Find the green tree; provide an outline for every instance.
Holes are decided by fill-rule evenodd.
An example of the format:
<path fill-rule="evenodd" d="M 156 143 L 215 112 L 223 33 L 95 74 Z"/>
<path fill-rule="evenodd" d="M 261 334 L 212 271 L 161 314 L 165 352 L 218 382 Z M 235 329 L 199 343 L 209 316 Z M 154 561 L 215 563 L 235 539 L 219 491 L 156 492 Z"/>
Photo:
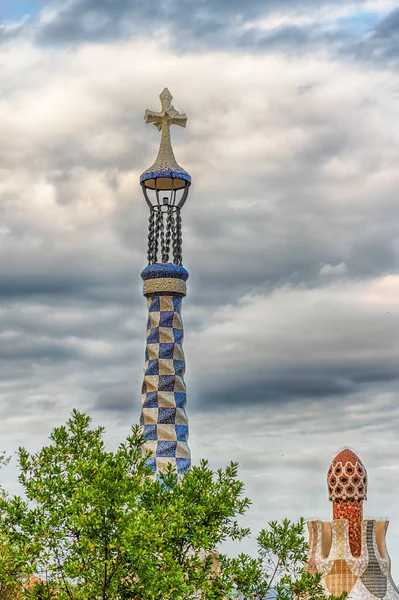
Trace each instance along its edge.
<path fill-rule="evenodd" d="M 305 519 L 301 518 L 296 524 L 285 518 L 281 523 L 274 521 L 269 522 L 268 527 L 261 530 L 257 538 L 258 550 L 258 558 L 253 558 L 245 554 L 241 554 L 236 558 L 221 557 L 224 570 L 228 571 L 235 583 L 235 595 L 241 598 L 254 598 L 261 600 L 268 598 L 274 598 L 278 600 L 319 600 L 326 597 L 321 582 L 321 574 L 312 575 L 306 571 L 306 565 L 309 547 L 304 536 Z M 334 595 L 330 595 L 326 600 L 338 600 Z M 348 594 L 344 593 L 339 599 L 344 600 Z"/>
<path fill-rule="evenodd" d="M 115 452 L 106 451 L 103 438 L 103 427 L 91 428 L 89 417 L 75 410 L 66 425 L 53 430 L 49 444 L 33 455 L 23 448 L 19 450 L 20 480 L 26 497 L 15 496 L 1 499 L 1 528 L 7 539 L 14 566 L 27 582 L 34 573 L 43 581 L 32 588 L 23 588 L 24 597 L 33 598 L 84 600 L 127 598 L 154 600 L 193 598 L 197 590 L 209 599 L 223 597 L 223 592 L 228 583 L 223 576 L 216 576 L 213 566 L 212 550 L 225 539 L 240 539 L 249 532 L 238 526 L 235 517 L 246 510 L 250 501 L 243 496 L 243 484 L 237 480 L 237 464 L 214 473 L 205 462 L 194 468 L 177 484 L 175 473 L 169 471 L 162 481 L 154 481 L 141 452 L 142 439 L 137 427 Z"/>
<path fill-rule="evenodd" d="M 10 552 L 10 545 L 7 536 L 0 532 L 0 600 L 17 600 L 22 597 L 21 592 L 22 586 L 18 569 L 12 558 L 12 552 Z M 1 468 L 9 463 L 10 459 L 4 452 L 0 452 L 0 468 Z M 6 494 L 2 487 L 0 487 L 0 498 L 4 499 L 6 498 Z"/>

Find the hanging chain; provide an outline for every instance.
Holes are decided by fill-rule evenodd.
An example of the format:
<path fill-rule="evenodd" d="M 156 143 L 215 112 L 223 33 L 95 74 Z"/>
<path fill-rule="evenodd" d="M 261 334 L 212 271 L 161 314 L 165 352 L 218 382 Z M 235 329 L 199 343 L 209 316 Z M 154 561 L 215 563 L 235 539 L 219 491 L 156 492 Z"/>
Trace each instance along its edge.
<path fill-rule="evenodd" d="M 170 249 L 171 238 L 172 228 L 174 220 L 171 207 L 169 207 L 167 213 L 165 214 L 166 226 L 166 230 L 162 255 L 162 262 L 165 263 L 169 261 L 169 257 Z"/>
<path fill-rule="evenodd" d="M 178 219 L 178 229 L 177 227 L 178 235 L 178 264 L 182 266 L 182 222 L 180 212 L 179 210 Z"/>
<path fill-rule="evenodd" d="M 172 239 L 173 259 L 174 264 L 178 264 L 177 261 L 177 256 L 178 252 L 177 247 L 178 249 L 177 232 L 177 221 L 178 215 L 175 220 L 174 225 L 172 231 Z"/>
<path fill-rule="evenodd" d="M 151 209 L 149 220 L 148 235 L 148 251 L 147 255 L 149 264 L 154 264 L 156 261 L 156 254 L 154 246 L 155 246 L 155 210 Z"/>
<path fill-rule="evenodd" d="M 182 235 L 181 218 L 180 209 L 176 209 L 176 217 L 173 230 L 173 262 L 178 265 L 182 265 Z"/>
<path fill-rule="evenodd" d="M 164 214 L 161 209 L 160 211 L 159 209 L 158 216 L 158 221 L 160 236 L 160 248 L 162 260 L 164 263 L 163 258 L 166 252 L 165 247 L 165 233 L 164 218 Z"/>
<path fill-rule="evenodd" d="M 161 211 L 157 211 L 156 216 L 155 234 L 154 247 L 154 258 L 156 263 L 158 259 L 158 250 L 161 236 L 163 227 L 163 219 Z"/>

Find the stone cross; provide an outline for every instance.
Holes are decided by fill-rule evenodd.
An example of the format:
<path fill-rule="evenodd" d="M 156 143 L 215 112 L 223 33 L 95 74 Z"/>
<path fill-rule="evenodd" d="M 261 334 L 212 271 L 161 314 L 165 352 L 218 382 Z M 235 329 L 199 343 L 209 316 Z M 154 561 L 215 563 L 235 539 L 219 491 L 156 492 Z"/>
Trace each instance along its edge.
<path fill-rule="evenodd" d="M 185 113 L 180 113 L 175 109 L 171 103 L 173 97 L 168 89 L 164 88 L 159 97 L 160 97 L 162 110 L 159 112 L 152 111 L 147 109 L 144 118 L 146 123 L 152 123 L 157 127 L 159 131 L 169 130 L 170 124 L 179 125 L 185 128 L 187 120 L 187 117 Z"/>

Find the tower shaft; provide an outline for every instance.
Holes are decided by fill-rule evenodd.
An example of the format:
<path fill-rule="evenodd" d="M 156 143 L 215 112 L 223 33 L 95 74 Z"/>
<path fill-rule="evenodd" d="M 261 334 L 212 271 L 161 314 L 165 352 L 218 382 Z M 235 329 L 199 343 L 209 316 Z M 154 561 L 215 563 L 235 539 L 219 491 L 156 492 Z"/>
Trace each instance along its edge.
<path fill-rule="evenodd" d="M 144 294 L 147 298 L 148 310 L 147 336 L 142 400 L 141 423 L 145 440 L 142 451 L 151 453 L 148 463 L 156 475 L 165 471 L 170 463 L 174 466 L 178 475 L 182 475 L 190 468 L 191 458 L 188 443 L 188 421 L 186 413 L 186 388 L 184 380 L 185 364 L 183 349 L 183 326 L 181 316 L 182 300 L 186 292 L 186 280 L 189 274 L 182 266 L 157 263 L 148 267 L 141 273 L 144 280 Z"/>

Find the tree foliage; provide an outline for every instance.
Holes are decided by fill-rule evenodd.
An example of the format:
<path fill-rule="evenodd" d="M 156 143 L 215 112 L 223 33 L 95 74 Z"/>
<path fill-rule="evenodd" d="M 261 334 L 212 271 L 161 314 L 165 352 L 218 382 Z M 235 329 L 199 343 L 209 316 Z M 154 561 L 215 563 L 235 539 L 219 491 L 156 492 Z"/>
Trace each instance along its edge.
<path fill-rule="evenodd" d="M 23 448 L 19 449 L 20 482 L 24 490 L 24 497 L 3 495 L 0 501 L 1 515 L 1 534 L 5 542 L 0 548 L 0 577 L 5 591 L 4 600 L 24 598 L 40 600 L 164 600 L 225 599 L 239 597 L 264 599 L 273 589 L 280 600 L 304 597 L 315 600 L 323 597 L 320 578 L 311 576 L 304 571 L 307 547 L 303 534 L 303 520 L 296 524 L 271 522 L 258 536 L 259 556 L 254 559 L 242 553 L 237 559 L 217 554 L 217 550 L 226 539 L 239 541 L 250 532 L 236 521 L 249 508 L 250 502 L 244 495 L 244 486 L 238 479 L 236 462 L 214 473 L 205 460 L 193 468 L 178 482 L 172 468 L 158 481 L 154 480 L 141 451 L 143 440 L 138 427 L 133 428 L 131 434 L 114 452 L 106 450 L 101 427 L 93 428 L 89 417 L 75 410 L 66 425 L 53 429 L 49 444 L 33 455 Z"/>
<path fill-rule="evenodd" d="M 214 474 L 205 461 L 188 473 L 178 485 L 173 471 L 166 474 L 163 481 L 154 481 L 141 452 L 142 439 L 137 426 L 115 452 L 106 451 L 102 427 L 91 428 L 89 418 L 75 410 L 66 425 L 53 430 L 49 444 L 33 455 L 23 448 L 19 450 L 20 481 L 24 489 L 25 497 L 2 498 L 2 530 L 7 537 L 14 567 L 28 580 L 35 573 L 43 582 L 23 591 L 24 597 L 33 598 L 84 600 L 131 598 L 154 600 L 168 598 L 192 598 L 199 589 L 209 599 L 222 597 L 223 577 L 216 576 L 211 553 L 217 545 L 226 539 L 240 539 L 249 532 L 237 525 L 236 516 L 244 513 L 250 502 L 243 495 L 243 484 L 237 480 L 237 465 L 233 464 Z"/>
<path fill-rule="evenodd" d="M 312 575 L 306 571 L 306 563 L 309 548 L 304 535 L 305 520 L 301 518 L 296 524 L 285 518 L 280 524 L 276 521 L 271 521 L 266 528 L 262 529 L 257 537 L 258 549 L 257 559 L 241 553 L 237 558 L 230 559 L 224 555 L 222 558 L 224 568 L 231 573 L 231 577 L 235 582 L 235 589 L 237 596 L 262 600 L 266 598 L 274 598 L 278 600 L 318 600 L 326 597 L 321 581 L 321 574 Z M 329 595 L 326 600 L 337 600 L 334 595 Z M 343 594 L 338 600 L 343 600 L 347 594 Z"/>
<path fill-rule="evenodd" d="M 20 574 L 13 560 L 12 553 L 10 550 L 10 541 L 7 535 L 0 531 L 0 600 L 19 600 L 21 597 L 21 586 L 19 576 Z M 10 459 L 4 452 L 0 452 L 0 468 L 1 468 L 9 463 Z M 5 491 L 0 486 L 0 498 L 4 500 L 6 497 Z"/>

